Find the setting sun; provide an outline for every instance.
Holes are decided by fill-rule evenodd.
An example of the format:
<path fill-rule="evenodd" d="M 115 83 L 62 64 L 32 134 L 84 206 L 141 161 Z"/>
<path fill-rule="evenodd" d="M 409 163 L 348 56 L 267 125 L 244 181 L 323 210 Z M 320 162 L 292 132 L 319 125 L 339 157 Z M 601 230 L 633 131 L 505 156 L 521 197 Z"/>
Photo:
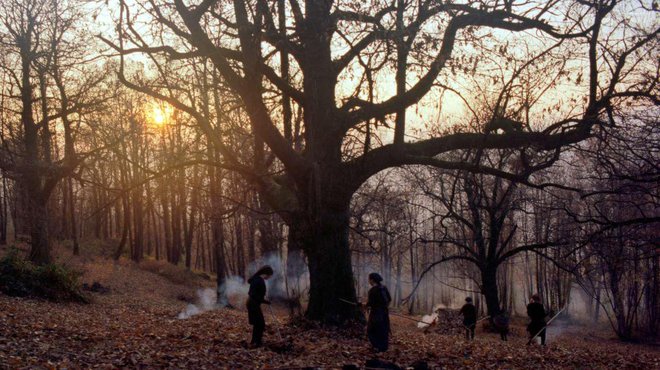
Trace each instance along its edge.
<path fill-rule="evenodd" d="M 173 112 L 173 108 L 169 105 L 162 103 L 155 103 L 155 102 L 150 105 L 149 112 L 149 117 L 152 122 L 156 125 L 160 126 L 166 124 L 171 117 Z"/>

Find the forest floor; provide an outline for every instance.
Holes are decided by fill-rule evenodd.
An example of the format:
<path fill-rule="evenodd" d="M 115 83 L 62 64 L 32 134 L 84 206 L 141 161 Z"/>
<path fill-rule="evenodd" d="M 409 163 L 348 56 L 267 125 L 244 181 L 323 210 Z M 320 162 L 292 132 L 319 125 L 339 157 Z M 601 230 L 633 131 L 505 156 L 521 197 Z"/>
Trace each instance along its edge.
<path fill-rule="evenodd" d="M 608 368 L 612 369 L 637 368 L 660 368 L 660 349 L 656 347 L 620 343 L 604 332 L 594 332 L 578 327 L 565 329 L 561 335 L 554 335 L 546 347 L 525 345 L 524 327 L 515 326 L 508 342 L 502 342 L 497 335 L 478 331 L 476 340 L 467 343 L 461 335 L 445 333 L 440 326 L 426 334 L 411 321 L 398 317 L 392 317 L 392 337 L 390 351 L 376 356 L 369 349 L 364 334 L 357 330 L 318 328 L 311 324 L 290 325 L 286 309 L 276 307 L 276 321 L 265 311 L 268 326 L 263 349 L 246 349 L 251 329 L 243 309 L 211 310 L 184 320 L 176 319 L 198 288 L 213 284 L 203 279 L 176 279 L 155 268 L 156 264 L 140 268 L 130 262 L 88 258 L 74 261 L 73 265 L 83 270 L 83 282 L 97 281 L 111 289 L 109 294 L 92 294 L 92 304 L 66 304 L 0 295 L 0 368 L 161 368 L 296 368 L 313 367 L 336 368 L 351 364 L 364 368 L 367 361 L 376 358 L 405 367 L 425 361 L 431 368 Z M 284 341 L 279 340 L 278 329 Z"/>

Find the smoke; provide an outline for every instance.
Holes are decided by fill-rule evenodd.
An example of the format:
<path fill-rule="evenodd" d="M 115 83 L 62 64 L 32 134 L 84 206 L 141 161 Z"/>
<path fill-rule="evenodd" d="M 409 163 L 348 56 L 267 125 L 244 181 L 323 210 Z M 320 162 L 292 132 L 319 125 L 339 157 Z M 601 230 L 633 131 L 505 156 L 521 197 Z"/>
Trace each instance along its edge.
<path fill-rule="evenodd" d="M 419 322 L 417 325 L 418 328 L 425 328 L 429 326 L 435 321 L 436 321 L 438 317 L 438 313 L 434 313 L 430 315 L 424 315 L 421 320 L 423 322 Z"/>
<path fill-rule="evenodd" d="M 191 317 L 211 310 L 234 305 L 239 306 L 246 301 L 248 296 L 249 286 L 240 276 L 231 276 L 226 278 L 224 283 L 217 289 L 206 288 L 197 290 L 197 298 L 195 304 L 189 304 L 178 316 L 179 319 L 186 319 Z"/>
<path fill-rule="evenodd" d="M 266 281 L 267 291 L 267 296 L 272 299 L 283 298 L 288 298 L 291 294 L 298 295 L 308 288 L 309 274 L 307 265 L 303 259 L 297 259 L 285 260 L 280 257 L 278 253 L 274 252 L 266 255 L 250 263 L 247 269 L 249 277 L 253 274 L 261 267 L 265 265 L 269 265 L 273 268 L 274 272 L 273 276 Z"/>
<path fill-rule="evenodd" d="M 216 300 L 218 305 L 224 307 L 231 305 L 231 302 L 234 302 L 234 305 L 239 305 L 247 300 L 249 288 L 249 285 L 244 280 L 244 279 L 238 276 L 230 276 L 225 279 L 225 282 L 217 289 L 216 296 L 220 298 Z"/>
<path fill-rule="evenodd" d="M 178 319 L 187 319 L 191 317 L 217 308 L 216 303 L 216 295 L 214 290 L 209 288 L 204 289 L 198 289 L 197 294 L 198 299 L 196 304 L 189 304 L 183 311 L 178 314 Z"/>
<path fill-rule="evenodd" d="M 266 280 L 267 294 L 267 299 L 279 299 L 288 298 L 290 293 L 293 295 L 300 295 L 303 290 L 308 286 L 308 270 L 304 260 L 296 261 L 284 261 L 277 253 L 271 253 L 252 262 L 247 266 L 247 276 L 252 276 L 258 269 L 265 265 L 269 265 L 274 269 L 274 274 L 270 279 Z M 244 277 L 233 275 L 226 278 L 223 284 L 212 295 L 217 303 L 214 308 L 225 307 L 229 306 L 240 307 L 245 303 L 248 297 L 249 285 Z M 287 267 L 296 271 L 295 273 L 288 273 Z M 294 275 L 303 273 L 301 277 Z"/>
<path fill-rule="evenodd" d="M 267 293 L 268 297 L 280 297 L 286 295 L 285 278 L 285 265 L 277 253 L 273 252 L 250 263 L 247 269 L 249 276 L 251 276 L 261 267 L 265 265 L 271 266 L 274 272 L 273 276 L 266 281 Z"/>
<path fill-rule="evenodd" d="M 187 319 L 193 316 L 212 310 L 229 306 L 232 301 L 238 305 L 247 300 L 249 288 L 249 286 L 241 277 L 235 276 L 231 276 L 225 279 L 225 283 L 216 290 L 209 288 L 201 289 L 197 290 L 197 298 L 195 304 L 189 304 L 178 316 L 179 319 Z"/>
<path fill-rule="evenodd" d="M 417 326 L 419 328 L 425 328 L 429 326 L 434 322 L 438 322 L 437 321 L 439 317 L 438 311 L 446 309 L 446 306 L 444 304 L 440 303 L 441 304 L 436 304 L 433 309 L 433 312 L 429 315 L 424 315 L 421 320 L 422 322 L 418 323 Z"/>
<path fill-rule="evenodd" d="M 560 337 L 571 328 L 570 323 L 561 316 L 556 319 L 550 323 L 550 324 L 546 329 L 546 340 L 551 341 L 549 340 L 554 340 Z"/>

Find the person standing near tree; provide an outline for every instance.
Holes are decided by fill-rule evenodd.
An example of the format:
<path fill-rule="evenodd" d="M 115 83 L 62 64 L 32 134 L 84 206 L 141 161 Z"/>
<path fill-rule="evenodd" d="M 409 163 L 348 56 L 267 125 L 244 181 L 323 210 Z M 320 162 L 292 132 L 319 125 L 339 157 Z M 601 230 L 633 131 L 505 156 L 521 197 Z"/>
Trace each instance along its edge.
<path fill-rule="evenodd" d="M 387 351 L 388 347 L 390 328 L 389 314 L 388 307 L 391 301 L 391 297 L 387 288 L 382 283 L 383 278 L 376 272 L 369 274 L 369 284 L 372 286 L 368 293 L 368 301 L 366 305 L 370 309 L 367 327 L 367 334 L 371 344 L 377 352 L 383 352 Z"/>
<path fill-rule="evenodd" d="M 466 340 L 473 340 L 475 335 L 475 331 L 477 318 L 477 312 L 476 308 L 472 302 L 472 297 L 466 297 L 465 302 L 460 311 L 464 318 L 463 321 L 463 325 L 465 326 L 466 334 Z"/>
<path fill-rule="evenodd" d="M 262 338 L 265 327 L 265 320 L 261 308 L 261 304 L 270 304 L 271 302 L 265 299 L 266 291 L 266 287 L 265 280 L 268 280 L 273 274 L 273 270 L 270 266 L 266 265 L 258 270 L 248 281 L 250 285 L 248 295 L 248 299 L 246 304 L 248 313 L 249 324 L 253 326 L 252 338 L 250 345 L 251 348 L 256 348 L 262 346 Z"/>
<path fill-rule="evenodd" d="M 500 335 L 502 341 L 508 341 L 509 326 L 510 320 L 509 316 L 506 311 L 502 310 L 493 318 L 493 324 L 495 328 Z"/>
<path fill-rule="evenodd" d="M 526 328 L 529 333 L 530 339 L 538 333 L 538 334 L 541 339 L 541 345 L 545 345 L 546 337 L 546 330 L 545 328 L 546 324 L 545 320 L 546 314 L 544 307 L 540 301 L 540 298 L 538 294 L 534 294 L 531 298 L 530 302 L 527 306 L 527 313 L 531 321 Z"/>

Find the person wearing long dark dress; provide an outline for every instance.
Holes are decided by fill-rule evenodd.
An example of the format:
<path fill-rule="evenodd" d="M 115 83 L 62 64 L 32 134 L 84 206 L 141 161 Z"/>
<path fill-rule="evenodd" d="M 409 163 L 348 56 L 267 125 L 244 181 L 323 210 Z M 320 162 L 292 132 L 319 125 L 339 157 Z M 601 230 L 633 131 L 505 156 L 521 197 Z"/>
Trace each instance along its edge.
<path fill-rule="evenodd" d="M 527 313 L 531 321 L 528 325 L 527 330 L 529 333 L 530 339 L 538 333 L 541 340 L 541 345 L 545 345 L 546 339 L 546 328 L 545 330 L 546 323 L 545 318 L 547 314 L 541 302 L 540 301 L 540 297 L 535 293 L 531 298 L 531 302 L 527 306 Z"/>
<path fill-rule="evenodd" d="M 369 289 L 367 306 L 370 310 L 367 326 L 367 334 L 371 344 L 377 352 L 385 352 L 388 348 L 390 329 L 389 313 L 388 308 L 391 301 L 391 297 L 387 288 L 381 284 L 383 279 L 378 273 L 371 273 L 369 276 L 369 282 L 372 287 Z"/>
<path fill-rule="evenodd" d="M 475 331 L 477 319 L 477 309 L 472 302 L 472 297 L 468 297 L 465 299 L 466 303 L 461 307 L 460 314 L 464 316 L 463 324 L 466 330 L 466 340 L 473 340 L 475 335 Z"/>
<path fill-rule="evenodd" d="M 265 321 L 263 313 L 261 309 L 261 304 L 270 304 L 270 301 L 265 299 L 266 291 L 266 287 L 265 280 L 269 279 L 273 274 L 273 269 L 267 265 L 259 269 L 248 281 L 250 285 L 248 294 L 247 307 L 249 324 L 253 326 L 252 337 L 250 345 L 253 349 L 262 345 L 262 338 L 265 327 Z"/>

